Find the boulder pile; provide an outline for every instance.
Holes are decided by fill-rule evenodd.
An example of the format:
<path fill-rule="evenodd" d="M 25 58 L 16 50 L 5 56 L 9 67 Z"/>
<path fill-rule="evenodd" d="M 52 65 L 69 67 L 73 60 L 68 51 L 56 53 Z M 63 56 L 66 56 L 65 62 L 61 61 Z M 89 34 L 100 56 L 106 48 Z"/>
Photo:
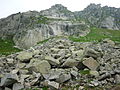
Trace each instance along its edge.
<path fill-rule="evenodd" d="M 112 40 L 106 39 L 101 42 L 97 43 L 91 42 L 73 42 L 65 38 L 60 39 L 62 38 L 57 39 L 56 38 L 52 39 L 47 42 L 40 45 L 36 45 L 35 47 L 31 47 L 30 49 L 19 52 L 5 57 L 0 57 L 0 90 L 18 90 L 23 89 L 25 90 L 29 88 L 38 88 L 38 90 L 42 90 L 43 87 L 47 87 L 51 90 L 57 89 L 58 90 L 66 86 L 74 87 L 79 86 L 79 90 L 84 90 L 86 86 L 93 87 L 103 87 L 110 86 L 118 84 L 120 84 L 120 48 L 119 44 L 114 43 Z"/>

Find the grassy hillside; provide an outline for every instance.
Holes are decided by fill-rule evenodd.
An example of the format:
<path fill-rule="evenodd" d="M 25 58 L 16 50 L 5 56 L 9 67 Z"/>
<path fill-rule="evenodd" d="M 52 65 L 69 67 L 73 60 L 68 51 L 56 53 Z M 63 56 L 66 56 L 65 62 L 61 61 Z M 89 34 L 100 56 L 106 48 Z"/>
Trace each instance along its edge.
<path fill-rule="evenodd" d="M 120 42 L 120 30 L 114 30 L 102 29 L 93 27 L 92 29 L 91 27 L 91 31 L 87 36 L 83 37 L 81 37 L 75 38 L 77 37 L 70 36 L 69 39 L 76 42 L 87 42 L 94 41 L 98 42 L 106 38 L 108 38 L 116 42 Z"/>
<path fill-rule="evenodd" d="M 0 56 L 3 55 L 8 55 L 12 53 L 14 53 L 20 51 L 19 49 L 15 48 L 14 47 L 15 44 L 14 43 L 11 39 L 6 39 L 4 40 L 0 39 Z"/>

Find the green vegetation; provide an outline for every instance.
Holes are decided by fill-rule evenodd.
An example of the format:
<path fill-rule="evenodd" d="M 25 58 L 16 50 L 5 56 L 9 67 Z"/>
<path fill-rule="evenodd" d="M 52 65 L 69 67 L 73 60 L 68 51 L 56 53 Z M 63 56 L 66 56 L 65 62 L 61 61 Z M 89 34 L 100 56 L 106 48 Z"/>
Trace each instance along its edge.
<path fill-rule="evenodd" d="M 51 37 L 42 41 L 41 41 L 36 44 L 41 44 L 45 43 L 51 39 L 57 38 L 56 39 L 62 38 L 66 38 L 66 36 L 54 36 L 52 37 Z"/>
<path fill-rule="evenodd" d="M 41 15 L 38 19 L 38 23 L 41 24 L 47 24 L 49 19 L 50 18 L 45 17 Z"/>
<path fill-rule="evenodd" d="M 19 51 L 21 51 L 13 46 L 15 45 L 14 42 L 11 40 L 13 39 L 4 39 L 6 40 L 0 39 L 0 56 L 3 55 L 8 55 L 12 53 L 14 53 Z"/>
<path fill-rule="evenodd" d="M 40 88 L 34 88 L 24 89 L 20 89 L 22 90 L 41 90 L 42 89 L 43 90 L 48 90 L 48 87 L 46 86 L 42 88 L 41 89 Z"/>
<path fill-rule="evenodd" d="M 76 42 L 88 42 L 93 41 L 98 42 L 106 38 L 108 38 L 116 42 L 120 42 L 120 30 L 114 30 L 102 29 L 93 27 L 92 29 L 91 27 L 91 30 L 89 34 L 83 37 L 78 37 L 78 38 L 71 36 L 70 35 L 69 39 Z"/>
<path fill-rule="evenodd" d="M 41 44 L 45 43 L 51 39 L 55 38 L 53 37 L 46 39 L 37 43 L 37 44 Z"/>
<path fill-rule="evenodd" d="M 80 70 L 80 74 L 83 75 L 90 74 L 90 70 Z"/>
<path fill-rule="evenodd" d="M 62 21 L 62 19 L 49 18 L 41 15 L 42 16 L 37 17 L 39 18 L 33 17 L 31 17 L 31 20 L 36 21 L 37 24 L 48 24 L 52 21 Z"/>
<path fill-rule="evenodd" d="M 42 90 L 48 90 L 48 87 L 43 87 Z"/>

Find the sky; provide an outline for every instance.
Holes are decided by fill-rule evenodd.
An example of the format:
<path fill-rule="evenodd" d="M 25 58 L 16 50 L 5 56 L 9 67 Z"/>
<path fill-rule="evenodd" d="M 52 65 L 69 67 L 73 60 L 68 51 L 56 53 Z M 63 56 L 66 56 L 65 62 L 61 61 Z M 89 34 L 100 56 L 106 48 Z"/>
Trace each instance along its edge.
<path fill-rule="evenodd" d="M 34 10 L 39 11 L 44 10 L 49 8 L 53 5 L 57 4 L 61 4 L 68 8 L 68 10 L 74 11 L 78 11 L 82 10 L 86 7 L 91 3 L 100 4 L 103 6 L 107 5 L 108 6 L 119 8 L 120 8 L 120 0 L 0 0 L 0 18 L 3 18 L 15 13 L 21 12 L 25 12 L 30 10 Z"/>

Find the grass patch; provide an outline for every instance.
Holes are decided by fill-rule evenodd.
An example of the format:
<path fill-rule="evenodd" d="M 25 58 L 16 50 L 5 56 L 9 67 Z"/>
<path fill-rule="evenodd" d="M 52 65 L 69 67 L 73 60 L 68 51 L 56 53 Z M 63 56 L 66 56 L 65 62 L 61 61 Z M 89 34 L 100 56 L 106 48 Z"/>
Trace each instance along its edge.
<path fill-rule="evenodd" d="M 48 90 L 48 87 L 43 87 L 42 90 Z"/>
<path fill-rule="evenodd" d="M 55 38 L 53 37 L 46 39 L 37 43 L 37 44 L 41 44 L 45 43 L 51 39 Z"/>
<path fill-rule="evenodd" d="M 55 36 L 51 37 L 42 41 L 41 41 L 36 44 L 41 44 L 45 43 L 51 39 L 55 39 L 56 37 L 56 39 L 63 38 L 68 38 L 65 36 Z"/>
<path fill-rule="evenodd" d="M 106 38 L 108 38 L 114 41 L 119 42 L 120 42 L 120 30 L 114 30 L 102 29 L 93 27 L 92 29 L 91 27 L 91 30 L 89 34 L 83 37 L 76 37 L 78 38 L 71 36 L 70 35 L 69 39 L 76 42 L 88 42 L 93 41 L 98 42 Z"/>
<path fill-rule="evenodd" d="M 41 15 L 38 19 L 38 23 L 41 24 L 47 24 L 49 19 L 50 18 L 45 17 Z"/>
<path fill-rule="evenodd" d="M 45 39 L 45 40 L 39 42 L 36 44 L 42 44 L 47 42 L 48 40 L 49 42 L 49 39 Z"/>
<path fill-rule="evenodd" d="M 0 39 L 0 56 L 3 55 L 7 55 L 17 52 L 18 52 L 20 51 L 21 50 L 14 47 L 15 45 L 12 39 L 4 39 L 6 40 Z"/>
<path fill-rule="evenodd" d="M 83 75 L 90 74 L 90 70 L 80 70 L 80 74 Z"/>

